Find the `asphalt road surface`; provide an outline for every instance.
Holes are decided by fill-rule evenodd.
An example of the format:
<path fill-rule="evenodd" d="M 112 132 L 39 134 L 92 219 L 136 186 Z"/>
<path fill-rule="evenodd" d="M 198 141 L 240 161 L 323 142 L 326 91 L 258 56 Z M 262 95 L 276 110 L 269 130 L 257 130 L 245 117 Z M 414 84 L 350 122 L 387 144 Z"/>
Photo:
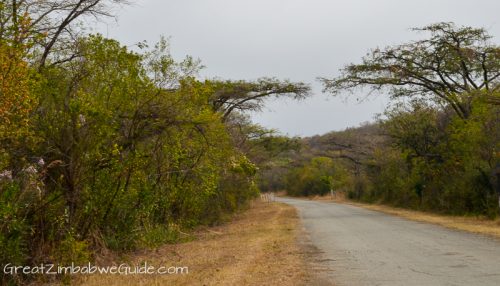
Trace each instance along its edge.
<path fill-rule="evenodd" d="M 286 198 L 280 198 L 276 200 L 295 206 L 298 209 L 303 225 L 311 243 L 319 250 L 321 263 L 331 270 L 326 274 L 328 279 L 336 285 L 468 285 L 500 285 L 500 240 L 464 232 L 452 230 L 430 224 L 416 222 L 393 216 L 348 205 Z"/>

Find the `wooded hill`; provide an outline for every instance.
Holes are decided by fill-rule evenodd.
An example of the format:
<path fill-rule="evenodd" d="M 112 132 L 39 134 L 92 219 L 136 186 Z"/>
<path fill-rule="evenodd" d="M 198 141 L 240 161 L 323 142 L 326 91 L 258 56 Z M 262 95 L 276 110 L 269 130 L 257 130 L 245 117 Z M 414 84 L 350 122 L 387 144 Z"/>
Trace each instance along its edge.
<path fill-rule="evenodd" d="M 375 95 L 385 93 L 391 95 L 391 104 L 375 123 L 301 140 L 302 151 L 293 153 L 288 158 L 293 164 L 278 171 L 288 174 L 285 179 L 272 183 L 274 188 L 282 188 L 292 195 L 327 194 L 331 189 L 346 192 L 348 197 L 359 200 L 383 202 L 405 207 L 457 214 L 479 214 L 495 217 L 499 214 L 500 175 L 500 47 L 491 41 L 492 37 L 483 29 L 467 27 L 458 27 L 452 23 L 439 23 L 416 29 L 429 35 L 425 39 L 382 49 L 374 49 L 357 64 L 347 65 L 338 77 L 331 79 L 321 78 L 326 91 L 336 95 L 347 89 L 356 97 L 357 87 L 370 87 Z"/>
<path fill-rule="evenodd" d="M 274 191 L 286 190 L 289 195 L 296 196 L 325 195 L 332 191 L 345 193 L 348 198 L 370 202 L 380 202 L 403 207 L 455 214 L 479 214 L 496 217 L 498 213 L 498 166 L 499 154 L 497 150 L 500 139 L 500 107 L 477 102 L 481 107 L 469 122 L 455 119 L 451 111 L 444 111 L 433 107 L 417 105 L 408 110 L 392 110 L 387 112 L 387 117 L 379 122 L 317 136 L 300 139 L 300 151 L 291 151 L 281 158 L 282 165 L 278 168 L 268 170 L 269 174 L 263 176 L 268 179 L 262 186 Z"/>

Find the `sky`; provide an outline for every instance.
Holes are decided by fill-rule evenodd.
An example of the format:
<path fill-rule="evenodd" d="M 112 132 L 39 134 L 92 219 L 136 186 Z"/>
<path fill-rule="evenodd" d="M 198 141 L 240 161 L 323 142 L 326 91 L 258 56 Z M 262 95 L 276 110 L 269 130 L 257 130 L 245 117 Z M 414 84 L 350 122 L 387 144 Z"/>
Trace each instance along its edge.
<path fill-rule="evenodd" d="M 313 95 L 304 101 L 280 100 L 270 100 L 262 112 L 251 114 L 252 120 L 268 128 L 276 129 L 289 136 L 310 136 L 357 126 L 362 123 L 373 120 L 375 116 L 383 111 L 389 100 L 383 95 L 370 97 L 360 102 L 352 95 L 334 97 L 322 92 L 322 85 L 317 81 L 317 77 L 332 78 L 339 75 L 339 69 L 350 63 L 357 63 L 370 49 L 403 43 L 423 37 L 409 29 L 439 22 L 454 22 L 461 26 L 485 27 L 498 43 L 500 36 L 500 1 L 495 0 L 309 0 L 139 0 L 115 10 L 116 19 L 96 24 L 95 31 L 116 39 L 126 45 L 131 45 L 145 40 L 154 44 L 162 35 L 170 39 L 171 51 L 174 58 L 181 59 L 188 55 L 199 58 L 206 67 L 200 74 L 203 78 L 237 79 L 252 80 L 265 76 L 309 83 L 313 89 Z"/>

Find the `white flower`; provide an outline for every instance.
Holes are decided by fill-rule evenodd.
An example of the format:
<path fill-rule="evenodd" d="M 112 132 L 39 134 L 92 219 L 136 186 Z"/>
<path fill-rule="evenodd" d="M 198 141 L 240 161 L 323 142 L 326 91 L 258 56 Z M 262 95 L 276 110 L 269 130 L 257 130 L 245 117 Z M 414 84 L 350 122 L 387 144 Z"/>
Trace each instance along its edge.
<path fill-rule="evenodd" d="M 1 172 L 0 173 L 0 180 L 4 180 L 2 179 L 8 180 L 12 180 L 12 171 L 10 170 L 5 170 Z"/>
<path fill-rule="evenodd" d="M 84 115 L 83 114 L 79 114 L 78 118 L 79 120 L 80 125 L 85 125 L 86 121 L 86 119 Z"/>
<path fill-rule="evenodd" d="M 32 165 L 30 165 L 30 166 L 22 170 L 26 173 L 29 174 L 36 174 L 37 172 L 36 168 Z"/>

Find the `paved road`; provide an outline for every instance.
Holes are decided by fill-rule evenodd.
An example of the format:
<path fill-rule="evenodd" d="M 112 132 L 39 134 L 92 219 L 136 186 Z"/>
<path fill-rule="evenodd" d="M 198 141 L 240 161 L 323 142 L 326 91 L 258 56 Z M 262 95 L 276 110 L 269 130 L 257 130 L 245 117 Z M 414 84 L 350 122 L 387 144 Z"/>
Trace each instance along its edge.
<path fill-rule="evenodd" d="M 337 285 L 471 285 L 500 285 L 500 241 L 482 236 L 448 229 L 434 225 L 416 222 L 348 205 L 325 202 L 318 202 L 285 198 L 279 198 L 278 200 L 294 206 L 298 209 L 305 229 L 309 236 L 312 244 L 320 250 L 323 261 L 331 270 L 327 276 Z"/>

